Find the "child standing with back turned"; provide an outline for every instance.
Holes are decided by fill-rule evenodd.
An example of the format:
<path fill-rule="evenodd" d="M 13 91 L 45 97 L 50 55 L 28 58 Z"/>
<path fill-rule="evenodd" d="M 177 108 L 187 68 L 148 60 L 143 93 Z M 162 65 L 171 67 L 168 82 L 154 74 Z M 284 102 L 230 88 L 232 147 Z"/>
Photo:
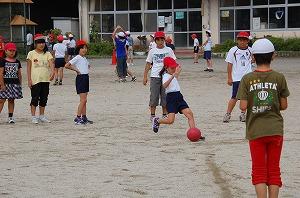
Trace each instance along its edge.
<path fill-rule="evenodd" d="M 277 198 L 279 194 L 279 189 L 282 185 L 280 174 L 280 158 L 283 141 L 283 118 L 280 111 L 287 109 L 287 97 L 289 96 L 289 92 L 285 78 L 283 74 L 273 71 L 270 67 L 271 62 L 274 57 L 274 52 L 275 50 L 273 44 L 268 39 L 258 39 L 253 45 L 253 55 L 258 68 L 255 71 L 248 74 L 242 78 L 238 92 L 237 98 L 240 99 L 240 108 L 243 112 L 247 110 L 246 123 L 246 137 L 249 141 L 252 163 L 252 182 L 255 186 L 256 192 L 258 198 L 266 198 L 268 193 L 268 198 Z"/>

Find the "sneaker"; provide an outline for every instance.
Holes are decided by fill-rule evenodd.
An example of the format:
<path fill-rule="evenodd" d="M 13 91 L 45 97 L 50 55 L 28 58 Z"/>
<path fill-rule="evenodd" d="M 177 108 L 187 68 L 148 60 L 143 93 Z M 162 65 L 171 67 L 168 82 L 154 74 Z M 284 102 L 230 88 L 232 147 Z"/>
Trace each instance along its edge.
<path fill-rule="evenodd" d="M 224 116 L 223 121 L 224 123 L 228 123 L 230 121 L 231 115 L 230 113 L 226 113 Z"/>
<path fill-rule="evenodd" d="M 42 116 L 40 116 L 39 119 L 41 122 L 47 123 L 51 123 L 50 119 L 49 121 L 44 115 Z"/>
<path fill-rule="evenodd" d="M 209 69 L 208 72 L 213 72 L 214 70 L 213 69 Z"/>
<path fill-rule="evenodd" d="M 165 114 L 165 116 L 163 113 L 162 118 L 163 119 L 164 119 L 168 117 L 169 116 Z"/>
<path fill-rule="evenodd" d="M 200 141 L 204 141 L 205 139 L 204 135 L 203 137 L 202 135 L 200 138 Z"/>
<path fill-rule="evenodd" d="M 240 116 L 239 117 L 239 118 L 241 122 L 245 122 L 246 120 L 246 113 L 245 112 L 241 112 Z"/>
<path fill-rule="evenodd" d="M 13 117 L 8 117 L 8 123 L 10 124 L 14 124 L 15 122 L 15 121 Z"/>
<path fill-rule="evenodd" d="M 52 84 L 55 86 L 58 85 L 58 80 L 54 80 L 56 81 Z"/>
<path fill-rule="evenodd" d="M 153 117 L 152 123 L 152 127 L 154 132 L 157 133 L 159 129 L 159 119 L 160 118 L 156 117 L 154 119 Z"/>
<path fill-rule="evenodd" d="M 59 85 L 62 85 L 62 81 L 59 81 Z"/>
<path fill-rule="evenodd" d="M 207 68 L 203 71 L 208 71 L 209 73 L 210 69 L 208 68 Z"/>
<path fill-rule="evenodd" d="M 75 125 L 84 125 L 87 123 L 83 121 L 82 118 L 80 118 L 76 117 L 74 120 Z"/>
<path fill-rule="evenodd" d="M 32 119 L 32 123 L 34 124 L 38 124 L 39 123 L 39 119 L 37 117 L 33 116 Z"/>
<path fill-rule="evenodd" d="M 93 121 L 92 121 L 87 118 L 82 118 L 82 121 L 87 124 L 93 124 Z"/>
<path fill-rule="evenodd" d="M 126 82 L 127 82 L 126 78 L 122 79 L 121 78 L 121 82 L 125 83 Z"/>
<path fill-rule="evenodd" d="M 133 76 L 131 81 L 134 82 L 138 79 L 134 76 Z"/>

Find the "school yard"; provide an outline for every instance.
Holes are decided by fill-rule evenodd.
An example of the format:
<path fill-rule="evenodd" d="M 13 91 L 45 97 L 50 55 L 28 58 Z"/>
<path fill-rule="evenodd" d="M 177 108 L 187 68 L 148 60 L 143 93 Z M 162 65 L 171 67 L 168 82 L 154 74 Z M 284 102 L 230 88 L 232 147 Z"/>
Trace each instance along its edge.
<path fill-rule="evenodd" d="M 226 65 L 223 59 L 214 59 L 214 73 L 204 73 L 204 60 L 198 65 L 191 64 L 193 59 L 180 59 L 183 69 L 179 82 L 184 96 L 194 113 L 198 126 L 206 137 L 206 142 L 190 143 L 186 137 L 187 121 L 181 114 L 177 116 L 174 125 L 161 127 L 158 134 L 152 133 L 148 109 L 149 86 L 142 86 L 143 69 L 145 64 L 144 59 L 135 60 L 135 66 L 131 67 L 137 75 L 137 82 L 117 83 L 109 58 L 99 60 L 91 60 L 92 68 L 90 72 L 91 85 L 88 100 L 88 116 L 96 123 L 85 126 L 75 126 L 73 120 L 79 99 L 75 92 L 74 80 L 75 74 L 70 71 L 65 71 L 64 86 L 51 86 L 46 114 L 53 122 L 49 124 L 32 125 L 29 108 L 30 94 L 27 85 L 26 68 L 23 61 L 23 84 L 24 98 L 16 102 L 15 114 L 16 124 L 12 125 L 6 124 L 7 110 L 6 104 L 0 118 L 0 198 L 25 197 L 93 198 L 104 197 L 176 197 L 180 198 L 191 197 L 211 198 L 254 197 L 255 192 L 251 182 L 251 164 L 248 144 L 245 138 L 245 124 L 238 121 L 239 109 L 234 110 L 231 122 L 226 124 L 221 122 L 232 90 L 226 84 Z M 285 121 L 285 140 L 282 155 L 281 168 L 284 185 L 280 193 L 280 197 L 299 197 L 300 183 L 300 154 L 299 149 L 300 137 L 299 126 L 300 110 L 299 106 L 300 90 L 300 58 L 279 58 L 273 64 L 275 69 L 285 74 L 291 94 L 288 99 L 289 107 L 283 114 Z"/>

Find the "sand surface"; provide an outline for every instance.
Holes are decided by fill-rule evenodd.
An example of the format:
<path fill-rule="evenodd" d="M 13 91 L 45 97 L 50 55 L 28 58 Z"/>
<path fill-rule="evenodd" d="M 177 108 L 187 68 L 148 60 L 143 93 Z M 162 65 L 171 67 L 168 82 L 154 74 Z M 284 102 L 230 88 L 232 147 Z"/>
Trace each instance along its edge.
<path fill-rule="evenodd" d="M 177 115 L 174 125 L 161 127 L 158 134 L 152 133 L 148 110 L 149 86 L 142 86 L 144 59 L 136 60 L 133 68 L 138 78 L 137 82 L 117 83 L 109 58 L 99 60 L 90 60 L 93 67 L 90 72 L 90 91 L 88 99 L 88 117 L 96 123 L 85 126 L 75 126 L 73 122 L 79 100 L 74 87 L 75 73 L 66 70 L 63 86 L 51 86 L 46 114 L 53 123 L 32 125 L 29 108 L 30 93 L 25 80 L 23 86 L 24 98 L 16 101 L 15 116 L 17 124 L 11 125 L 7 124 L 7 105 L 5 105 L 0 117 L 0 197 L 61 197 L 65 198 L 127 197 L 226 197 L 255 197 L 255 192 L 251 182 L 251 164 L 248 143 L 245 139 L 245 124 L 238 121 L 239 109 L 235 108 L 231 122 L 225 125 L 222 121 L 232 89 L 226 85 L 226 65 L 223 59 L 214 59 L 215 73 L 204 73 L 204 60 L 198 65 L 191 64 L 192 60 L 179 60 L 183 68 L 179 82 L 184 96 L 194 113 L 197 125 L 206 137 L 206 142 L 190 143 L 186 137 L 187 121 L 183 115 Z M 299 101 L 300 97 L 300 59 L 290 58 L 288 59 L 277 59 L 273 64 L 275 69 L 285 74 L 291 94 L 289 98 L 289 108 L 283 114 L 285 121 L 285 140 L 282 155 L 281 168 L 284 185 L 280 193 L 280 197 L 299 197 L 300 183 L 299 121 L 300 115 Z M 23 79 L 26 80 L 26 68 L 23 64 Z M 159 107 L 157 113 L 162 114 Z"/>

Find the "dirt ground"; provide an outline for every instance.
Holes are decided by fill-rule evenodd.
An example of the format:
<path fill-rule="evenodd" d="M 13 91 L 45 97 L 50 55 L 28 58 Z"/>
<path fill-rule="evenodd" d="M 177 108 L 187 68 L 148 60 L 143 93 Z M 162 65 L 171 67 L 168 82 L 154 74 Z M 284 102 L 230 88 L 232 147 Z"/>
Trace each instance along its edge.
<path fill-rule="evenodd" d="M 92 67 L 90 74 L 90 91 L 88 99 L 88 117 L 96 123 L 92 125 L 76 126 L 73 122 L 79 100 L 74 87 L 75 72 L 66 71 L 63 86 L 51 86 L 46 114 L 53 123 L 32 125 L 29 107 L 30 93 L 25 80 L 23 86 L 24 98 L 16 101 L 15 116 L 16 124 L 12 125 L 7 124 L 7 104 L 0 115 L 0 197 L 61 197 L 65 198 L 70 197 L 94 198 L 99 197 L 203 197 L 255 197 L 255 192 L 251 182 L 251 164 L 248 143 L 245 139 L 245 124 L 238 121 L 239 110 L 236 106 L 230 123 L 221 123 L 232 89 L 226 85 L 226 65 L 223 59 L 214 59 L 214 73 L 204 73 L 204 60 L 197 65 L 192 64 L 192 59 L 179 60 L 183 68 L 179 82 L 184 96 L 194 113 L 197 125 L 206 137 L 206 142 L 190 143 L 186 137 L 187 121 L 183 115 L 177 115 L 174 125 L 161 127 L 158 134 L 152 133 L 148 110 L 149 86 L 142 85 L 142 79 L 145 59 L 135 60 L 135 65 L 130 68 L 137 74 L 138 82 L 117 83 L 109 58 L 99 60 L 90 60 Z M 299 197 L 300 181 L 299 127 L 300 109 L 297 102 L 300 97 L 300 59 L 294 58 L 274 60 L 274 69 L 285 74 L 291 94 L 288 99 L 289 107 L 283 114 L 285 122 L 285 138 L 281 161 L 282 178 L 284 183 L 279 197 Z M 23 79 L 26 80 L 26 67 L 23 64 Z M 160 107 L 157 112 L 161 114 Z"/>

